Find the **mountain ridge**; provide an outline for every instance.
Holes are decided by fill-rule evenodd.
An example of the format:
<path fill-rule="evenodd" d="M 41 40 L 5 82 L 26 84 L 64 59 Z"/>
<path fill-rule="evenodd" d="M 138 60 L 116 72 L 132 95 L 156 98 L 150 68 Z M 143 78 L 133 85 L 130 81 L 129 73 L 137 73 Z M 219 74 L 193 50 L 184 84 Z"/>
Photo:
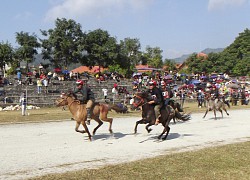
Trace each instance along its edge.
<path fill-rule="evenodd" d="M 214 48 L 216 49 L 211 48 L 207 48 L 201 51 L 201 52 L 206 54 L 213 53 L 218 53 L 223 51 L 225 49 L 223 48 Z M 191 55 L 192 55 L 192 53 L 190 54 L 185 54 L 180 57 L 172 59 L 173 60 L 177 63 L 182 63 Z M 196 53 L 198 52 L 193 52 Z"/>

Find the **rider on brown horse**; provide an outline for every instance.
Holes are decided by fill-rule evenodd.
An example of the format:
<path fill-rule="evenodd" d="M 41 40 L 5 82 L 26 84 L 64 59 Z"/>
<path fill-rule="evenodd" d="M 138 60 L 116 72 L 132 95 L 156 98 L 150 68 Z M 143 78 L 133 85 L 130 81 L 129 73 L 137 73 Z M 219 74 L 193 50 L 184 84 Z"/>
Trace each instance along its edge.
<path fill-rule="evenodd" d="M 158 125 L 160 121 L 159 122 L 159 118 L 161 115 L 160 110 L 164 104 L 164 98 L 162 94 L 162 92 L 157 86 L 156 88 L 157 83 L 154 81 L 150 81 L 149 84 L 149 89 L 148 91 L 151 95 L 153 99 L 154 100 L 149 101 L 148 104 L 156 105 L 154 106 L 155 116 L 156 118 L 155 125 Z"/>
<path fill-rule="evenodd" d="M 77 87 L 74 91 L 73 93 L 76 94 L 76 93 L 80 93 L 82 94 L 81 103 L 86 104 L 87 116 L 87 124 L 90 124 L 91 114 L 91 109 L 95 101 L 94 93 L 91 90 L 83 80 L 78 80 L 76 81 Z"/>

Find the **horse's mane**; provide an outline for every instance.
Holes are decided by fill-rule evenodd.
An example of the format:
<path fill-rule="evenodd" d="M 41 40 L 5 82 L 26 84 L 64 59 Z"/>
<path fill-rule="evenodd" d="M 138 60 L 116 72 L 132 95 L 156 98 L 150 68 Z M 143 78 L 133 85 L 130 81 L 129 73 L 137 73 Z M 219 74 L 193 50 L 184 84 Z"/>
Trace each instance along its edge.
<path fill-rule="evenodd" d="M 135 95 L 145 99 L 150 100 L 152 98 L 150 94 L 146 91 L 140 91 L 142 92 L 137 92 Z"/>
<path fill-rule="evenodd" d="M 76 94 L 71 91 L 66 92 L 68 93 L 62 93 L 69 97 L 71 97 L 75 100 L 77 100 L 77 98 Z"/>

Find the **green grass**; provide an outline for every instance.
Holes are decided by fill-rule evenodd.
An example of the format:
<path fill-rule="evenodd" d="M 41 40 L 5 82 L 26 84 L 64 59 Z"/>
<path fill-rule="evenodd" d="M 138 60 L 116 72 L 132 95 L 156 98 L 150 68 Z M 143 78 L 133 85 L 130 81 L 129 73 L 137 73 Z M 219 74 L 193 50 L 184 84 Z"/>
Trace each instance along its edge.
<path fill-rule="evenodd" d="M 21 110 L 17 111 L 0 111 L 0 124 L 3 123 L 17 123 L 36 122 L 57 121 L 62 120 L 68 120 L 71 118 L 71 114 L 66 107 L 66 112 L 64 109 L 63 111 L 61 107 L 49 107 L 51 108 L 46 107 L 48 108 L 43 108 L 36 110 L 27 110 L 27 116 L 22 116 L 21 114 Z M 197 108 L 197 103 L 190 103 L 186 102 L 184 105 L 184 110 L 186 113 L 205 112 L 206 108 L 205 107 L 201 108 Z M 113 111 L 109 113 L 109 117 L 124 117 L 137 116 L 141 116 L 141 112 L 139 111 L 130 111 L 129 113 L 123 114 L 119 114 Z M 229 109 L 230 113 L 230 110 L 243 109 L 250 108 L 250 105 L 246 106 L 238 105 L 239 106 L 234 106 Z"/>
<path fill-rule="evenodd" d="M 149 180 L 153 179 L 184 180 L 227 180 L 231 179 L 250 180 L 250 142 L 245 142 L 243 143 L 239 143 L 217 147 L 211 148 L 207 148 L 197 151 L 170 154 L 170 155 L 159 156 L 155 158 L 146 159 L 129 163 L 107 166 L 97 169 L 74 171 L 61 174 L 51 174 L 41 177 L 31 178 L 34 180 L 54 180 L 65 179 L 69 180 L 78 179 L 101 180 L 107 179 L 112 180 Z"/>

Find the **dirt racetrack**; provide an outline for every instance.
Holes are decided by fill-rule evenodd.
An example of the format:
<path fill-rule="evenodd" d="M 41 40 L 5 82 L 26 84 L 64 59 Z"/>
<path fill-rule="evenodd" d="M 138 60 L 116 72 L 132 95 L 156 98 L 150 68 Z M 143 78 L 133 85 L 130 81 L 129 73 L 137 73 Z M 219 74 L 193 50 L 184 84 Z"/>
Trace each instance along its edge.
<path fill-rule="evenodd" d="M 113 125 L 114 134 L 111 136 L 108 131 L 108 124 L 106 123 L 99 129 L 94 137 L 92 142 L 89 142 L 86 134 L 81 134 L 74 131 L 75 121 L 69 121 L 42 123 L 14 124 L 10 125 L 0 125 L 0 161 L 0 179 L 23 179 L 50 173 L 58 173 L 87 168 L 97 168 L 104 165 L 131 161 L 175 152 L 186 151 L 212 146 L 243 141 L 248 141 L 250 138 L 250 110 L 245 110 L 229 111 L 230 116 L 225 116 L 216 120 L 213 117 L 213 113 L 209 112 L 204 120 L 203 113 L 192 114 L 192 119 L 184 123 L 170 124 L 171 130 L 166 141 L 158 141 L 157 137 L 162 131 L 163 127 L 160 125 L 152 127 L 153 131 L 149 134 L 145 131 L 145 125 L 138 125 L 138 134 L 134 136 L 133 131 L 135 123 L 139 117 L 123 118 L 115 118 Z M 89 129 L 92 131 L 96 123 L 92 121 Z"/>

